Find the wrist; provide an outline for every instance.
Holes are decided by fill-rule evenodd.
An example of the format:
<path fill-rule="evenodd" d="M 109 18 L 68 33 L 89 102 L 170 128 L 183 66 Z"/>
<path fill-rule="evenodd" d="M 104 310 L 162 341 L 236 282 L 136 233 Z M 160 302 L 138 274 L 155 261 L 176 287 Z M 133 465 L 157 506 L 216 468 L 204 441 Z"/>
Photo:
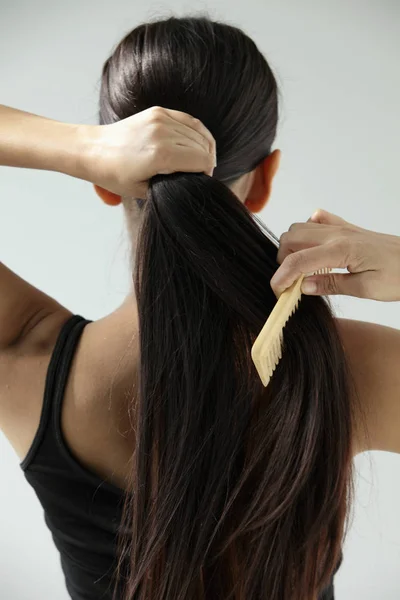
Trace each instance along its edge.
<path fill-rule="evenodd" d="M 107 161 L 105 164 L 104 158 L 106 151 L 106 142 L 104 134 L 104 126 L 96 125 L 78 125 L 75 133 L 76 139 L 75 147 L 77 148 L 75 170 L 79 173 L 75 176 L 95 184 L 99 184 L 98 177 L 100 168 L 102 179 L 106 178 Z M 101 169 L 98 165 L 102 165 Z"/>
<path fill-rule="evenodd" d="M 76 124 L 58 123 L 58 130 L 57 134 L 58 142 L 58 150 L 53 157 L 50 169 L 80 179 L 88 181 L 92 181 L 92 176 L 94 161 L 94 150 L 96 142 L 96 126 Z"/>

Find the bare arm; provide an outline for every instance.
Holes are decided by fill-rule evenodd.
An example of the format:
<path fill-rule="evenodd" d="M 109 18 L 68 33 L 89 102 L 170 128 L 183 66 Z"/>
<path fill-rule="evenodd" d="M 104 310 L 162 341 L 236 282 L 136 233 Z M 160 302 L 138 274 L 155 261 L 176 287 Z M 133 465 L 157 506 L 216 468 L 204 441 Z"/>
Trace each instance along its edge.
<path fill-rule="evenodd" d="M 85 129 L 79 126 L 62 123 L 4 106 L 0 106 L 0 166 L 18 167 L 58 171 L 73 176 L 86 178 L 85 160 Z M 54 300 L 24 280 L 0 262 L 0 351 L 15 344 L 36 328 L 39 323 L 44 323 L 49 316 L 65 309 Z"/>
<path fill-rule="evenodd" d="M 38 428 L 42 404 L 43 389 L 49 357 L 61 326 L 72 313 L 0 262 L 0 426 L 22 459 L 25 454 Z M 90 180 L 87 169 L 86 154 L 88 147 L 86 135 L 90 131 L 87 127 L 62 123 L 0 105 L 0 165 L 7 166 L 57 171 L 68 175 Z"/>
<path fill-rule="evenodd" d="M 92 126 L 87 126 L 64 123 L 2 105 L 0 105 L 0 166 L 18 167 L 61 172 L 76 177 L 85 179 L 88 173 L 84 158 L 88 143 L 87 135 Z"/>
<path fill-rule="evenodd" d="M 354 391 L 358 398 L 354 398 L 356 410 L 360 399 L 363 415 L 357 415 L 357 430 L 355 434 L 355 454 L 370 450 L 386 451 L 400 454 L 400 331 L 393 328 L 372 323 L 338 318 L 337 323 L 351 371 L 355 387 Z M 365 439 L 365 432 L 363 428 L 363 418 L 365 414 L 367 432 L 369 440 Z"/>

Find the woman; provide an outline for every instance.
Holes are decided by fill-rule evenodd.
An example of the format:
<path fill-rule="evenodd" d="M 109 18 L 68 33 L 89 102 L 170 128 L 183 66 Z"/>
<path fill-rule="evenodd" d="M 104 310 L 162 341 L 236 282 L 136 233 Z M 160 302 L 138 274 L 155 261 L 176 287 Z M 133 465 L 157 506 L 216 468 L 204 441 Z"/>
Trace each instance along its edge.
<path fill-rule="evenodd" d="M 120 308 L 96 323 L 74 314 L 1 264 L 0 273 L 0 399 L 2 428 L 21 459 L 21 466 L 44 508 L 46 521 L 60 554 L 68 590 L 73 600 L 108 598 L 159 600 L 333 598 L 332 578 L 340 563 L 342 542 L 351 503 L 353 456 L 370 448 L 400 452 L 399 374 L 400 332 L 387 327 L 334 318 L 322 294 L 346 294 L 386 301 L 400 300 L 400 238 L 364 230 L 322 210 L 282 235 L 278 253 L 252 216 L 267 203 L 281 153 L 271 150 L 277 127 L 277 88 L 273 73 L 253 42 L 239 29 L 203 18 L 166 19 L 137 27 L 123 38 L 103 67 L 99 127 L 64 124 L 6 107 L 0 108 L 0 158 L 3 165 L 57 171 L 92 182 L 103 201 L 114 206 L 122 202 L 131 236 L 135 286 Z M 350 273 L 306 278 L 300 305 L 285 327 L 283 355 L 267 388 L 263 389 L 249 353 L 280 292 L 300 275 L 325 267 L 347 267 Z"/>

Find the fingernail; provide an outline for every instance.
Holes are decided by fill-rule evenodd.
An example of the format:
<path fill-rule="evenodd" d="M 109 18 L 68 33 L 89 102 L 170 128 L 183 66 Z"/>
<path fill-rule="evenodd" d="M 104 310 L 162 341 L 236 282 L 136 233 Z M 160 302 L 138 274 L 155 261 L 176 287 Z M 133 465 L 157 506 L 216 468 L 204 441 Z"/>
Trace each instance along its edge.
<path fill-rule="evenodd" d="M 310 294 L 316 293 L 317 289 L 317 285 L 315 281 L 310 281 L 306 279 L 304 279 L 302 284 L 302 288 L 301 288 L 303 293 Z"/>

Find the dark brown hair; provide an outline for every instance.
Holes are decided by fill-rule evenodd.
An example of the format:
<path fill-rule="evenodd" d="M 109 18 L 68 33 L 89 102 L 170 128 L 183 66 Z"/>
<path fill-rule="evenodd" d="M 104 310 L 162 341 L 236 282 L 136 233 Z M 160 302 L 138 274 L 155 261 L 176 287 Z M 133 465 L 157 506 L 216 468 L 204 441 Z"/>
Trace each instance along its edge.
<path fill-rule="evenodd" d="M 352 457 L 354 411 L 350 401 L 347 362 L 328 301 L 318 297 L 304 297 L 285 328 L 283 356 L 268 387 L 264 390 L 251 359 L 251 346 L 276 302 L 269 282 L 277 267 L 275 246 L 266 238 L 261 224 L 227 186 L 257 166 L 271 152 L 278 121 L 278 92 L 275 76 L 254 42 L 238 28 L 198 16 L 183 18 L 172 17 L 140 25 L 123 37 L 103 67 L 99 123 L 112 123 L 155 105 L 183 111 L 200 119 L 216 138 L 218 163 L 213 177 L 193 172 L 153 176 L 141 215 L 134 274 L 140 326 L 140 390 L 134 401 L 136 445 L 133 449 L 132 476 L 126 499 L 118 576 L 125 600 L 314 600 L 329 582 L 340 557 L 348 510 L 353 494 Z"/>

